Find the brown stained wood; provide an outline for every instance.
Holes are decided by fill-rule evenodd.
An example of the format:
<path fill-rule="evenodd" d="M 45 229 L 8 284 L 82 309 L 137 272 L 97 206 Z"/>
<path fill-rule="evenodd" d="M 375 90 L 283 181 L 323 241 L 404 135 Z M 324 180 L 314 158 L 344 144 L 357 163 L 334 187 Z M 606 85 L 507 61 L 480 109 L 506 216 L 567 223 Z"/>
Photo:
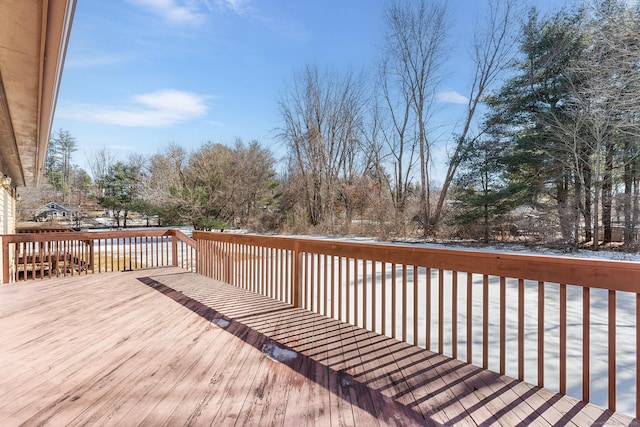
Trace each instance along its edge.
<path fill-rule="evenodd" d="M 80 276 L 0 286 L 0 408 L 0 424 L 101 425 L 145 424 L 150 425 L 413 425 L 451 424 L 466 425 L 582 425 L 608 423 L 632 424 L 630 418 L 527 384 L 301 309 L 176 268 Z M 294 360 L 280 361 L 269 359 L 263 351 L 269 342 L 295 353 Z"/>
<path fill-rule="evenodd" d="M 453 271 L 469 272 L 491 276 L 517 278 L 554 283 L 562 283 L 631 292 L 636 292 L 637 284 L 640 279 L 640 264 L 633 262 L 596 260 L 566 257 L 486 252 L 467 250 L 424 248 L 412 246 L 390 245 L 368 243 L 344 242 L 280 237 L 194 231 L 193 236 L 197 239 L 257 244 L 272 247 L 293 248 L 296 244 L 300 250 L 311 253 L 343 256 L 358 259 L 366 259 L 370 261 L 383 261 L 389 263 L 424 266 L 424 260 L 429 259 L 429 267 Z"/>
<path fill-rule="evenodd" d="M 109 333 L 105 331 L 104 337 L 95 337 L 94 344 L 87 347 L 81 342 L 75 350 L 79 352 L 65 359 L 47 363 L 48 371 L 41 374 L 34 372 L 36 381 L 24 383 L 32 386 L 37 383 L 35 388 L 31 388 L 23 398 L 14 399 L 11 403 L 28 404 L 27 398 L 36 398 L 32 406 L 38 407 L 43 406 L 43 399 L 52 399 L 56 397 L 45 391 L 64 386 L 68 391 L 67 396 L 51 405 L 51 411 L 58 412 L 67 405 L 78 406 L 84 402 L 76 402 L 75 396 L 82 396 L 82 389 L 88 385 L 93 386 L 96 382 L 109 377 L 110 364 L 120 370 L 122 362 L 129 360 L 129 356 L 138 349 L 147 344 L 136 339 L 134 335 L 138 332 L 131 326 L 123 328 L 113 321 L 112 326 L 116 328 Z M 181 333 L 184 328 L 184 323 L 180 321 L 177 325 Z M 30 412 L 24 409 L 18 412 L 21 416 Z M 7 408 L 3 407 L 0 411 L 3 414 L 7 413 Z M 46 416 L 47 412 L 42 410 L 39 416 Z M 133 325 L 132 319 L 128 319 L 129 325 Z M 128 341 L 134 346 L 128 345 L 123 345 Z M 165 332 L 160 329 L 156 329 L 155 332 Z M 39 362 L 33 366 L 40 366 Z M 71 347 L 67 342 L 66 347 Z M 160 328 L 156 324 L 154 328 Z M 168 305 L 165 309 L 170 309 Z M 17 389 L 13 389 L 14 394 Z"/>
<path fill-rule="evenodd" d="M 395 361 L 398 369 L 389 373 L 388 378 L 395 384 L 406 383 L 406 391 L 400 391 L 394 396 L 395 400 L 419 412 L 427 420 L 446 425 L 456 417 L 468 421 L 471 425 L 476 424 L 466 411 L 461 400 L 465 396 L 459 394 L 460 384 L 443 385 L 439 374 L 434 367 L 439 361 L 434 364 L 431 360 L 436 360 L 439 356 L 433 353 L 421 351 L 417 348 L 398 341 L 388 342 L 388 348 Z"/>
<path fill-rule="evenodd" d="M 310 360 L 306 363 L 310 363 L 309 372 L 311 377 L 309 383 L 309 399 L 308 414 L 310 418 L 311 425 L 315 425 L 324 421 L 331 416 L 331 409 L 330 394 L 323 392 L 329 388 L 329 369 L 324 365 L 320 363 L 314 363 Z M 328 331 L 326 325 L 328 322 L 326 318 L 316 317 L 313 323 L 313 330 L 314 338 L 320 338 L 314 346 L 313 352 L 320 357 L 326 357 L 327 351 L 327 342 L 324 338 L 324 334 Z"/>
<path fill-rule="evenodd" d="M 380 420 L 391 424 L 398 422 L 405 426 L 418 426 L 423 425 L 427 422 L 421 414 L 404 405 L 392 404 L 397 396 L 410 395 L 410 388 L 402 376 L 397 374 L 402 371 L 396 363 L 393 355 L 388 346 L 389 339 L 374 333 L 365 333 L 358 337 L 360 362 L 362 368 L 359 373 L 354 376 L 357 381 L 376 391 L 370 393 Z"/>
<path fill-rule="evenodd" d="M 341 322 L 333 322 L 333 328 L 329 329 L 326 351 L 326 361 L 318 360 L 329 368 L 329 388 L 335 392 L 330 397 L 330 408 L 333 424 L 341 426 L 354 426 L 355 424 L 348 387 L 342 374 L 346 368 L 346 364 L 343 355 L 343 351 L 341 337 L 341 328 L 347 329 L 352 327 Z"/>
<path fill-rule="evenodd" d="M 477 395 L 482 396 L 482 403 L 491 408 L 493 416 L 504 425 L 516 425 L 524 423 L 528 423 L 528 418 L 533 411 L 533 409 L 521 395 L 511 390 L 518 382 L 517 380 L 509 377 L 497 375 L 488 371 L 474 372 L 473 380 Z M 548 425 L 545 419 L 537 421 L 537 425 Z M 465 369 L 472 369 L 468 365 Z"/>
<path fill-rule="evenodd" d="M 372 416 L 376 419 L 375 426 L 381 421 L 378 417 L 378 409 L 369 388 L 361 386 L 362 382 L 356 378 L 363 376 L 364 368 L 362 364 L 359 346 L 360 340 L 366 333 L 362 330 L 356 327 L 340 328 L 341 350 L 344 355 L 344 366 L 342 370 L 338 371 L 339 386 L 343 388 L 343 392 L 349 396 L 355 425 L 366 425 L 366 420 Z"/>
<path fill-rule="evenodd" d="M 122 388 L 115 388 L 111 394 L 102 398 L 97 405 L 105 405 L 102 412 L 97 406 L 93 406 L 94 412 L 89 418 L 80 420 L 90 425 L 100 425 L 121 423 L 134 413 L 138 413 L 141 419 L 144 413 L 143 407 L 151 407 L 140 403 L 153 392 L 159 383 L 166 380 L 166 375 L 173 367 L 173 363 L 168 363 L 160 368 L 150 364 L 128 377 L 122 384 Z M 222 364 L 226 362 L 232 363 L 232 358 L 240 349 L 242 341 L 225 333 L 226 337 L 220 337 L 220 341 L 228 351 L 223 353 L 215 351 L 211 351 L 204 355 L 204 363 L 198 364 L 199 370 L 195 371 L 194 378 L 188 383 L 189 389 L 185 391 L 182 397 L 182 402 L 178 407 L 182 410 L 174 412 L 167 422 L 178 421 L 183 422 L 185 418 L 193 421 L 199 415 L 205 402 L 211 398 L 211 394 L 215 389 L 211 387 L 212 383 L 219 384 L 224 376 L 221 372 L 215 379 L 206 374 L 215 367 L 216 362 Z M 127 393 L 122 392 L 124 387 L 128 388 Z M 213 329 L 211 333 L 217 333 Z M 121 414 L 117 418 L 115 414 Z"/>
<path fill-rule="evenodd" d="M 208 375 L 209 383 L 205 385 L 206 395 L 197 405 L 197 410 L 189 416 L 189 421 L 196 425 L 209 424 L 215 419 L 225 419 L 229 414 L 221 410 L 237 382 L 246 378 L 245 369 L 249 368 L 254 369 L 252 362 L 261 360 L 262 354 L 254 347 L 259 337 L 256 333 L 251 333 L 250 329 L 239 325 L 232 325 L 234 339 L 232 345 L 219 348 L 226 351 L 217 351 L 221 357 Z M 178 422 L 177 414 L 172 418 Z M 235 420 L 234 416 L 229 418 Z"/>
<path fill-rule="evenodd" d="M 265 363 L 266 371 L 266 377 L 262 383 L 264 384 L 254 396 L 259 399 L 260 413 L 256 410 L 255 413 L 255 425 L 281 425 L 283 424 L 290 397 L 291 383 L 296 374 L 296 370 L 290 369 L 287 365 L 274 361 L 269 361 L 272 363 Z M 281 326 L 286 323 L 287 312 L 282 311 L 272 317 L 272 323 L 270 323 L 270 332 L 271 336 L 277 336 L 280 332 Z M 297 396 L 292 396 L 292 401 L 297 403 Z"/>

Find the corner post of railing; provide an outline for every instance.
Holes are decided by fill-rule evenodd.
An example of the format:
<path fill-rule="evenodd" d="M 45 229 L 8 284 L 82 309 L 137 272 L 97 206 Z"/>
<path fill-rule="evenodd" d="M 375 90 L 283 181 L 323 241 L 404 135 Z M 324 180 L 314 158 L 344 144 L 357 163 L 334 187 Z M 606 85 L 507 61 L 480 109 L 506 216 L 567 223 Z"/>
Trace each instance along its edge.
<path fill-rule="evenodd" d="M 299 242 L 296 241 L 294 244 L 293 259 L 293 303 L 294 307 L 299 308 L 303 307 L 302 306 L 302 253 L 299 248 Z"/>
<path fill-rule="evenodd" d="M 0 236 L 0 239 L 2 251 L 2 284 L 9 283 L 9 275 L 10 271 L 9 264 L 9 246 L 5 239 Z"/>
<path fill-rule="evenodd" d="M 178 236 L 176 230 L 172 230 L 171 232 L 172 250 L 172 266 L 177 267 L 178 265 Z"/>
<path fill-rule="evenodd" d="M 194 256 L 195 272 L 196 273 L 204 275 L 202 267 L 203 263 L 202 262 L 202 255 L 204 248 L 203 240 L 199 239 L 196 233 L 194 232 L 193 237 L 196 243 L 195 254 Z"/>

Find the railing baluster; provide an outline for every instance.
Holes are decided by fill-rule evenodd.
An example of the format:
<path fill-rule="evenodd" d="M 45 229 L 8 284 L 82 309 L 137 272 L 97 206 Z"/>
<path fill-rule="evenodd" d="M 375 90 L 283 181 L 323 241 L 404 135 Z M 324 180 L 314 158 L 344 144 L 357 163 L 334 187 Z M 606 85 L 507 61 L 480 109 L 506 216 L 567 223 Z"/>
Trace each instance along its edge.
<path fill-rule="evenodd" d="M 452 347 L 451 351 L 453 359 L 457 359 L 458 329 L 458 275 L 457 271 L 452 271 L 452 313 L 451 317 L 452 327 Z"/>
<path fill-rule="evenodd" d="M 427 350 L 431 350 L 431 331 L 432 309 L 432 303 L 431 299 L 432 295 L 431 280 L 431 268 L 426 266 L 425 283 L 425 347 Z"/>
<path fill-rule="evenodd" d="M 488 341 L 489 333 L 488 335 L 489 318 L 488 320 L 489 313 L 488 298 L 489 290 L 489 286 L 488 275 L 484 274 L 483 277 L 483 295 L 482 299 L 483 309 L 482 342 L 483 340 L 482 355 L 482 366 L 484 369 L 488 369 L 488 355 L 489 345 Z"/>
<path fill-rule="evenodd" d="M 362 309 L 363 315 L 363 328 L 367 330 L 367 303 L 368 299 L 367 290 L 368 285 L 367 276 L 367 260 L 363 258 L 362 263 L 362 286 L 363 300 L 362 304 L 363 310 Z"/>
<path fill-rule="evenodd" d="M 559 307 L 560 311 L 559 326 L 559 379 L 559 392 L 566 395 L 567 387 L 567 291 L 566 284 L 560 284 L 560 298 Z"/>
<path fill-rule="evenodd" d="M 608 408 L 612 411 L 616 412 L 616 291 L 610 289 L 608 292 Z"/>
<path fill-rule="evenodd" d="M 47 241 L 47 256 L 48 274 L 48 278 L 52 278 L 53 269 L 52 264 L 52 254 L 53 242 L 49 241 L 48 243 Z"/>
<path fill-rule="evenodd" d="M 392 332 L 391 336 L 395 339 L 397 335 L 396 331 L 397 323 L 397 312 L 396 301 L 397 297 L 396 292 L 397 291 L 396 286 L 396 264 L 392 262 L 392 272 L 391 276 L 392 280 L 392 294 L 391 292 L 392 301 L 391 305 L 392 315 L 391 319 L 392 323 Z"/>
<path fill-rule="evenodd" d="M 293 296 L 293 287 L 292 285 L 294 281 L 293 276 L 294 272 L 292 267 L 290 270 L 289 263 L 290 257 L 293 257 L 293 252 L 289 250 L 286 250 L 285 255 L 285 271 L 291 273 L 286 275 L 286 287 L 287 291 L 288 303 L 292 304 L 294 303 Z"/>
<path fill-rule="evenodd" d="M 308 276 L 309 272 L 308 264 L 309 262 L 309 254 L 305 253 L 304 256 L 304 270 L 303 281 L 304 299 L 304 303 L 303 308 L 312 309 L 312 307 L 309 302 L 309 295 L 310 293 L 308 288 L 309 286 Z M 313 263 L 313 257 L 312 260 Z"/>
<path fill-rule="evenodd" d="M 315 264 L 316 254 L 310 254 L 311 259 L 310 263 L 309 278 L 310 276 L 309 289 L 309 293 L 310 299 L 309 308 L 312 312 L 317 303 L 317 299 L 314 293 L 314 288 L 316 284 L 315 282 L 314 271 L 316 271 Z"/>
<path fill-rule="evenodd" d="M 32 279 L 35 280 L 36 278 L 36 251 L 36 242 L 32 242 L 31 247 L 31 252 L 32 270 L 31 268 Z"/>
<path fill-rule="evenodd" d="M 640 325 L 640 291 L 636 295 L 636 418 L 640 419 L 640 333 L 638 333 L 638 325 Z M 588 287 L 583 289 L 589 289 Z"/>
<path fill-rule="evenodd" d="M 330 272 L 331 278 L 330 283 L 331 291 L 331 295 L 330 302 L 331 300 L 330 312 L 330 316 L 331 318 L 335 318 L 335 256 L 332 255 L 330 259 L 331 259 L 331 274 Z"/>
<path fill-rule="evenodd" d="M 590 321 L 590 287 L 583 287 L 583 317 L 582 326 L 583 330 L 582 339 L 582 398 L 585 402 L 590 400 Z M 637 316 L 640 316 L 640 312 L 637 312 Z"/>
<path fill-rule="evenodd" d="M 277 294 L 277 286 L 276 282 L 277 274 L 277 257 L 275 248 L 270 248 L 269 251 L 270 255 L 269 262 L 270 270 L 271 292 L 271 297 L 275 299 L 278 295 Z"/>
<path fill-rule="evenodd" d="M 500 309 L 499 307 L 500 315 L 500 364 L 499 371 L 501 375 L 504 375 L 506 370 L 506 281 L 505 277 L 501 276 L 500 279 Z"/>
<path fill-rule="evenodd" d="M 42 281 L 45 277 L 44 270 L 45 259 L 44 246 L 44 242 L 39 242 L 38 245 L 38 258 L 40 262 L 39 261 L 40 278 Z"/>
<path fill-rule="evenodd" d="M 97 268 L 97 272 L 100 273 L 102 272 L 102 258 L 101 260 L 102 254 L 101 248 L 102 244 L 102 240 L 99 238 L 92 243 L 95 245 L 97 241 L 97 263 L 96 262 L 95 257 L 92 261 L 94 265 L 97 264 Z"/>
<path fill-rule="evenodd" d="M 372 293 L 371 297 L 372 303 L 371 317 L 372 331 L 376 332 L 378 331 L 377 326 L 377 320 L 376 315 L 377 311 L 376 302 L 377 287 L 376 272 L 376 261 L 372 259 L 371 278 L 371 287 Z"/>
<path fill-rule="evenodd" d="M 358 284 L 359 280 L 358 271 L 358 258 L 354 258 L 354 264 L 353 268 L 354 272 L 353 278 L 354 294 L 353 298 L 354 302 L 354 325 L 358 326 L 359 322 L 359 288 Z"/>
<path fill-rule="evenodd" d="M 285 259 L 287 255 L 287 251 L 281 248 L 278 253 L 280 266 L 280 277 L 279 281 L 280 285 L 279 297 L 282 302 L 288 302 L 285 291 L 286 287 L 285 278 L 287 277 L 285 267 Z"/>
<path fill-rule="evenodd" d="M 19 266 L 20 254 L 23 254 L 22 264 L 23 264 L 23 275 L 22 280 L 26 282 L 27 276 L 26 278 L 27 272 L 27 242 L 20 244 L 16 244 L 15 253 L 15 271 L 17 276 L 19 273 Z"/>
<path fill-rule="evenodd" d="M 348 289 L 348 280 L 346 285 L 344 284 L 343 277 L 342 273 L 344 272 L 342 267 L 344 258 L 342 256 L 338 256 L 338 314 L 338 318 L 341 322 L 344 319 L 342 306 L 343 298 L 343 289 Z"/>
<path fill-rule="evenodd" d="M 349 273 L 351 265 L 351 258 L 346 258 L 346 270 L 347 278 L 346 289 L 347 295 L 346 293 L 347 315 L 347 323 L 351 323 L 351 276 L 349 276 Z"/>
<path fill-rule="evenodd" d="M 387 298 L 386 275 L 386 263 L 381 261 L 381 315 L 382 319 L 381 321 L 382 335 L 388 335 L 386 327 L 386 317 L 387 313 L 386 309 L 387 305 Z"/>
<path fill-rule="evenodd" d="M 413 293 L 412 297 L 413 301 L 413 345 L 417 346 L 419 341 L 418 338 L 419 331 L 418 324 L 419 326 L 418 306 L 418 293 L 419 281 L 418 266 L 414 264 L 413 269 Z"/>
<path fill-rule="evenodd" d="M 438 292 L 438 352 L 442 354 L 444 353 L 444 271 L 441 269 L 439 269 Z"/>
<path fill-rule="evenodd" d="M 466 330 L 467 350 L 466 348 L 467 356 L 467 363 L 471 364 L 473 359 L 472 354 L 472 344 L 473 340 L 472 331 L 472 296 L 473 292 L 472 288 L 473 282 L 473 274 L 468 272 L 467 273 L 467 290 L 466 301 L 467 305 L 466 310 Z"/>
<path fill-rule="evenodd" d="M 407 265 L 403 263 L 402 268 L 402 341 L 405 342 L 407 341 Z"/>
<path fill-rule="evenodd" d="M 538 283 L 538 346 L 537 350 L 538 354 L 538 387 L 544 387 L 544 362 L 545 358 L 544 351 L 544 335 L 545 291 L 545 286 L 544 282 L 540 281 Z"/>
<path fill-rule="evenodd" d="M 524 291 L 525 293 L 524 279 L 518 279 L 518 378 L 520 381 L 524 381 L 525 370 L 524 357 L 525 355 L 524 340 L 525 306 L 524 305 L 525 298 Z"/>
<path fill-rule="evenodd" d="M 317 267 L 316 271 L 317 275 L 316 282 L 316 306 L 317 304 L 316 311 L 317 313 L 321 313 L 322 310 L 321 306 L 322 300 L 322 276 L 321 274 L 322 270 L 321 266 L 322 262 L 321 261 L 322 259 L 320 254 L 317 254 Z"/>

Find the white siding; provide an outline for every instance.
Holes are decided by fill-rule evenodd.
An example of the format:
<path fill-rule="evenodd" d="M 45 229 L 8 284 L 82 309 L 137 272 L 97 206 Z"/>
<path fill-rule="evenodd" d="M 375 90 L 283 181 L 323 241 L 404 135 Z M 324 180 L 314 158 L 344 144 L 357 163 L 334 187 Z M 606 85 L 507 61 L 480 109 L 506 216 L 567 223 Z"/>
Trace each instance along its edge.
<path fill-rule="evenodd" d="M 16 203 L 12 188 L 8 189 L 0 188 L 0 235 L 5 234 L 11 234 L 15 233 L 16 219 Z M 0 276 L 2 276 L 2 272 L 4 271 L 2 242 L 0 237 Z"/>

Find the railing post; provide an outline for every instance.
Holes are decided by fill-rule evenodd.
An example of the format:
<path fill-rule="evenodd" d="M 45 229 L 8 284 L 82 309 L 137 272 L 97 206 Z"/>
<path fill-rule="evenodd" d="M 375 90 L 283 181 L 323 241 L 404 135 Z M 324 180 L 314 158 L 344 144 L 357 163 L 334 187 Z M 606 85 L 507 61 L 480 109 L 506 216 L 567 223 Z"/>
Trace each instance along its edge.
<path fill-rule="evenodd" d="M 10 273 L 9 264 L 9 247 L 8 243 L 6 243 L 4 238 L 0 237 L 2 253 L 2 284 L 9 283 L 9 271 Z"/>
<path fill-rule="evenodd" d="M 293 303 L 294 307 L 299 308 L 303 307 L 302 306 L 302 254 L 299 249 L 299 243 L 295 242 L 294 246 L 293 257 Z"/>
<path fill-rule="evenodd" d="M 177 267 L 178 265 L 178 242 L 177 233 L 173 229 L 171 234 L 172 244 L 172 266 Z"/>

